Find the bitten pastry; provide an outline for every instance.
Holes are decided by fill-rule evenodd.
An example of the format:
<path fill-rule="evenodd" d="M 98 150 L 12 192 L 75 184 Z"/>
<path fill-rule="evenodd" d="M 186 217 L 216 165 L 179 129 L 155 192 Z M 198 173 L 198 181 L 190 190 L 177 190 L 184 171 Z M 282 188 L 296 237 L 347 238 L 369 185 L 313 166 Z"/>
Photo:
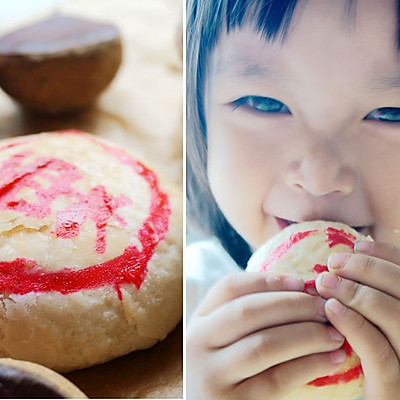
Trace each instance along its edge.
<path fill-rule="evenodd" d="M 359 240 L 373 241 L 370 237 L 365 237 L 357 231 L 342 223 L 319 221 L 313 221 L 290 225 L 268 241 L 256 251 L 249 261 L 247 271 L 266 271 L 295 274 L 305 281 L 305 292 L 312 295 L 316 295 L 315 280 L 318 274 L 327 271 L 327 261 L 330 254 L 337 252 L 353 252 L 355 242 Z M 358 399 L 362 395 L 363 375 L 360 360 L 346 341 L 343 347 L 347 353 L 348 357 L 345 363 L 335 374 L 319 378 L 285 396 L 283 400 L 327 400 L 331 399 L 350 400 Z"/>
<path fill-rule="evenodd" d="M 122 148 L 79 131 L 63 131 L 21 137 L 0 142 L 0 356 L 32 361 L 58 371 L 67 371 L 98 364 L 138 349 L 148 348 L 165 337 L 180 321 L 182 314 L 182 194 L 158 174 Z"/>
<path fill-rule="evenodd" d="M 25 398 L 37 398 L 41 399 L 48 398 L 88 398 L 85 394 L 71 382 L 61 375 L 39 364 L 7 358 L 0 358 L 0 398 L 14 398 L 18 399 Z"/>

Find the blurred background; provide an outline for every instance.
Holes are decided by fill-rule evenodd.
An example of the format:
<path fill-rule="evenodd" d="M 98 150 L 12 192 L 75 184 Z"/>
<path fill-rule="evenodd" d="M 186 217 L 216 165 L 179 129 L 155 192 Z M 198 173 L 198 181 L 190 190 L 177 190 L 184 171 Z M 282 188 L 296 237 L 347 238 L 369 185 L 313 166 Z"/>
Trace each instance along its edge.
<path fill-rule="evenodd" d="M 14 0 L 10 2 L 0 2 L 0 36 L 26 25 L 37 22 L 57 13 L 91 19 L 97 21 L 115 24 L 121 34 L 123 49 L 123 59 L 120 69 L 112 82 L 101 95 L 94 107 L 78 114 L 55 118 L 26 112 L 12 99 L 0 90 L 0 138 L 56 129 L 74 128 L 81 129 L 132 147 L 163 169 L 166 174 L 180 185 L 182 181 L 182 60 L 181 51 L 182 13 L 182 0 Z"/>

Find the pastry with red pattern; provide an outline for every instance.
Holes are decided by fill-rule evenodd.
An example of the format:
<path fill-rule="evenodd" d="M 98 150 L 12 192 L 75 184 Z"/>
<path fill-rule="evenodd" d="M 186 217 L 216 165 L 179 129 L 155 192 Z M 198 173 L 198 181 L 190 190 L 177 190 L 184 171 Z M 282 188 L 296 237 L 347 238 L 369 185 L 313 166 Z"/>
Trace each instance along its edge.
<path fill-rule="evenodd" d="M 182 318 L 182 197 L 180 192 L 160 175 L 123 148 L 79 131 L 60 131 L 9 139 L 0 142 L 0 356 L 36 362 L 58 371 L 67 371 L 99 364 L 138 349 L 147 348 L 166 337 Z"/>
<path fill-rule="evenodd" d="M 294 274 L 305 281 L 304 291 L 312 295 L 317 295 L 315 287 L 315 280 L 318 274 L 328 270 L 327 261 L 330 254 L 340 252 L 353 252 L 355 242 L 359 240 L 367 240 L 372 241 L 371 237 L 364 236 L 357 231 L 342 223 L 322 221 L 312 221 L 293 224 L 284 229 L 259 248 L 253 255 L 249 261 L 247 271 L 270 271 L 276 273 L 287 273 Z M 362 368 L 358 357 L 345 340 L 344 347 L 348 356 L 345 362 L 335 374 L 318 378 L 305 386 L 296 390 L 285 396 L 283 400 L 314 400 L 329 399 L 354 400 L 362 396 L 363 378 Z"/>

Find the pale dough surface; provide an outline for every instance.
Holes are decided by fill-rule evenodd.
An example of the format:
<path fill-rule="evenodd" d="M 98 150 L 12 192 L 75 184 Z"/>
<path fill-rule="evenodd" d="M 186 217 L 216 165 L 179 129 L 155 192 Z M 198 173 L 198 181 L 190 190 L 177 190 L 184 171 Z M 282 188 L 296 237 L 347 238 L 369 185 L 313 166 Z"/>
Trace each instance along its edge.
<path fill-rule="evenodd" d="M 147 266 L 147 273 L 140 287 L 127 283 L 122 284 L 118 292 L 114 286 L 109 284 L 67 293 L 53 291 L 37 292 L 32 290 L 25 294 L 0 293 L 0 356 L 32 361 L 62 372 L 92 366 L 126 354 L 133 350 L 147 348 L 165 337 L 178 323 L 182 316 L 182 199 L 179 191 L 158 175 L 158 186 L 168 197 L 170 212 L 168 226 L 164 237 L 156 246 Z M 20 182 L 24 184 L 24 171 L 32 171 L 32 167 L 39 159 L 44 165 L 55 160 L 75 167 L 76 180 L 70 183 L 72 189 L 84 195 L 100 185 L 106 191 L 111 203 L 123 195 L 124 203 L 118 213 L 124 224 L 114 217 L 104 220 L 105 248 L 101 253 L 95 246 L 98 236 L 96 226 L 88 219 L 83 223 L 77 236 L 72 238 L 58 237 L 55 232 L 57 215 L 78 202 L 64 190 L 53 199 L 50 213 L 40 217 L 30 216 L 25 224 L 25 213 L 18 210 L 10 209 L 6 204 L 0 204 L 0 219 L 7 228 L 0 231 L 0 260 L 11 261 L 20 258 L 32 260 L 38 264 L 43 272 L 68 269 L 75 271 L 111 260 L 122 254 L 128 245 L 133 245 L 140 251 L 143 246 L 137 238 L 151 210 L 154 193 L 150 193 L 149 183 L 130 166 L 125 164 L 104 149 L 111 149 L 122 151 L 108 143 L 85 134 L 65 133 L 47 133 L 0 142 L 0 165 L 5 166 L 8 160 L 17 158 L 20 164 L 15 169 L 22 177 Z M 54 172 L 57 182 L 61 181 L 63 172 L 44 167 L 38 170 L 42 180 L 39 184 L 41 189 L 53 184 Z M 23 192 L 25 185 L 13 195 L 30 205 L 39 204 L 34 191 Z M 94 208 L 105 206 L 101 203 L 90 206 Z M 122 150 L 124 158 L 128 154 Z M 32 180 L 37 177 L 27 175 Z M 13 197 L 10 202 L 16 202 Z"/>

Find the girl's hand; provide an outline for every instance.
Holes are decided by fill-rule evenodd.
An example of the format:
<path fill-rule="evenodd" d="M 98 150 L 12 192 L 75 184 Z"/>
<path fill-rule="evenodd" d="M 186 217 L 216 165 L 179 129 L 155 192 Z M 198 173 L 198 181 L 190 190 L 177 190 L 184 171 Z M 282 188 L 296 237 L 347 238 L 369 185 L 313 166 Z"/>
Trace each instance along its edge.
<path fill-rule="evenodd" d="M 320 295 L 328 300 L 325 308 L 328 319 L 346 338 L 360 358 L 365 377 L 364 390 L 364 400 L 390 400 L 399 397 L 400 387 L 400 249 L 394 246 L 377 242 L 359 242 L 356 247 L 356 254 L 333 254 L 328 263 L 329 273 L 322 274 L 317 281 L 317 289 Z"/>
<path fill-rule="evenodd" d="M 324 324 L 327 320 L 324 314 L 325 300 L 301 292 L 304 286 L 303 282 L 294 277 L 273 275 L 253 272 L 230 275 L 223 279 L 212 288 L 201 305 L 193 316 L 187 330 L 187 396 L 188 400 L 203 399 L 211 400 L 238 399 L 279 399 L 285 394 L 320 376 L 334 373 L 345 359 L 345 352 L 341 349 L 344 339 L 334 327 Z"/>

